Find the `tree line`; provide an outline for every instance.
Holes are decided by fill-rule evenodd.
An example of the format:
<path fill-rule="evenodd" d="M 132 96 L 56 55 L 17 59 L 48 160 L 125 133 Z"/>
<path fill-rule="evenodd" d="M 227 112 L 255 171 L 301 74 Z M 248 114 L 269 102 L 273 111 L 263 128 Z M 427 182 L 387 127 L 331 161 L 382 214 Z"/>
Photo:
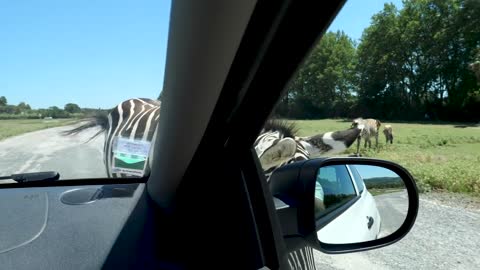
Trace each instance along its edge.
<path fill-rule="evenodd" d="M 402 9 L 398 9 L 394 4 L 385 4 L 383 10 L 372 16 L 370 26 L 365 29 L 358 44 L 341 31 L 326 33 L 312 51 L 289 84 L 287 92 L 279 102 L 274 113 L 279 117 L 308 119 L 334 117 L 375 117 L 380 119 L 401 120 L 480 121 L 480 0 L 404 0 Z"/>
<path fill-rule="evenodd" d="M 51 118 L 81 118 L 95 113 L 101 109 L 81 108 L 75 103 L 69 103 L 65 104 L 64 108 L 60 108 L 56 106 L 52 106 L 48 108 L 42 109 L 32 109 L 28 103 L 21 102 L 17 105 L 8 104 L 8 99 L 4 96 L 0 96 L 0 119 L 34 119 Z"/>

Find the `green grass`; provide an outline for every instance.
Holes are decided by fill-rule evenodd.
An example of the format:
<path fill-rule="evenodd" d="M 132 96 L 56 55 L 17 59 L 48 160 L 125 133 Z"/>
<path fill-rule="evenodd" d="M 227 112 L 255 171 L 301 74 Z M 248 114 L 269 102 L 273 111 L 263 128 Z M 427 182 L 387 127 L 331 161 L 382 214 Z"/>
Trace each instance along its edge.
<path fill-rule="evenodd" d="M 373 140 L 372 149 L 364 149 L 361 144 L 360 152 L 362 156 L 378 158 L 393 161 L 407 168 L 413 175 L 421 191 L 440 190 L 455 192 L 468 193 L 480 196 L 480 127 L 471 126 L 460 128 L 453 124 L 427 124 L 384 122 L 383 125 L 391 124 L 394 131 L 394 141 L 392 145 L 386 145 L 383 133 L 379 135 L 379 148 L 375 150 Z M 331 131 L 349 128 L 350 121 L 334 120 L 314 120 L 296 121 L 299 128 L 299 136 L 306 136 Z M 342 154 L 356 153 L 356 142 L 354 144 Z"/>
<path fill-rule="evenodd" d="M 0 140 L 10 137 L 19 135 L 25 133 L 43 129 L 60 126 L 71 124 L 75 123 L 78 120 L 70 119 L 54 119 L 50 120 L 36 119 L 17 119 L 15 120 L 0 120 Z"/>

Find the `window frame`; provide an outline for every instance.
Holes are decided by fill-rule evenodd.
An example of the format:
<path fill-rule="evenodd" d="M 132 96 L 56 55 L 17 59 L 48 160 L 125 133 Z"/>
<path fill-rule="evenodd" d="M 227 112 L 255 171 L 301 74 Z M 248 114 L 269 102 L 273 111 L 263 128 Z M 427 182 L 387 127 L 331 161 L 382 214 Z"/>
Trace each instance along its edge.
<path fill-rule="evenodd" d="M 351 166 L 356 166 L 354 165 L 346 165 L 347 169 L 353 180 L 356 191 L 359 196 L 361 196 L 366 188 L 366 186 L 363 179 L 356 168 L 355 167 L 351 168 Z M 361 184 L 362 184 L 362 188 L 361 191 L 356 180 L 355 174 L 352 172 L 355 171 L 356 173 L 360 178 Z"/>

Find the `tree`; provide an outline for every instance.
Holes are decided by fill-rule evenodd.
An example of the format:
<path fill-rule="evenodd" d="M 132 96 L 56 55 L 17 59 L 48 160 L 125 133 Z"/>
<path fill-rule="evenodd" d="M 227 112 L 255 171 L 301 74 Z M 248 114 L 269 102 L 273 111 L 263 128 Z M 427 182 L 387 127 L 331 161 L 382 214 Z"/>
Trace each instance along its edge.
<path fill-rule="evenodd" d="M 50 106 L 46 111 L 44 115 L 48 117 L 57 118 L 67 118 L 68 116 L 68 115 L 65 111 L 61 109 L 56 106 Z"/>
<path fill-rule="evenodd" d="M 399 10 L 392 4 L 386 4 L 383 10 L 372 17 L 372 24 L 364 31 L 358 50 L 359 98 L 360 106 L 376 117 L 403 119 L 419 119 L 426 111 L 446 120 L 465 120 L 473 114 L 466 108 L 472 95 L 477 89 L 474 74 L 469 67 L 475 51 L 480 45 L 480 16 L 480 2 L 472 0 L 418 0 L 416 1 L 404 1 L 403 9 Z"/>
<path fill-rule="evenodd" d="M 7 100 L 5 96 L 0 96 L 0 106 L 6 106 L 8 104 Z"/>
<path fill-rule="evenodd" d="M 69 113 L 79 113 L 81 112 L 81 108 L 76 104 L 72 103 L 68 103 L 64 106 L 64 110 Z"/>
<path fill-rule="evenodd" d="M 337 116 L 343 114 L 352 103 L 352 95 L 355 91 L 355 47 L 353 41 L 343 32 L 330 32 L 325 34 L 321 40 L 313 50 L 306 61 L 288 87 L 287 94 L 282 100 L 278 106 L 277 113 L 288 114 L 288 116 L 305 118 Z"/>
<path fill-rule="evenodd" d="M 24 102 L 20 102 L 17 106 L 18 110 L 21 112 L 26 112 L 31 110 L 31 109 L 30 105 L 29 105 Z"/>

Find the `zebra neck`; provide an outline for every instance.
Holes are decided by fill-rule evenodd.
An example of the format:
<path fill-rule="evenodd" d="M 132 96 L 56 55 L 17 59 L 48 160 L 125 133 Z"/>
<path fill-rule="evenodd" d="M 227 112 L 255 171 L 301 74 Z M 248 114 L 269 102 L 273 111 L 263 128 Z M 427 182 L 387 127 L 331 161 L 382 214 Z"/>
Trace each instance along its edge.
<path fill-rule="evenodd" d="M 315 156 L 321 154 L 322 154 L 322 152 L 319 147 L 316 146 L 309 141 L 308 138 L 296 138 L 296 139 L 303 147 L 308 153 L 311 156 Z"/>
<path fill-rule="evenodd" d="M 345 150 L 347 147 L 344 141 L 338 138 L 335 138 L 336 133 L 332 132 L 327 132 L 327 133 L 315 135 L 310 137 L 299 138 L 301 143 L 310 154 L 312 156 L 317 156 L 321 155 L 339 153 Z"/>

